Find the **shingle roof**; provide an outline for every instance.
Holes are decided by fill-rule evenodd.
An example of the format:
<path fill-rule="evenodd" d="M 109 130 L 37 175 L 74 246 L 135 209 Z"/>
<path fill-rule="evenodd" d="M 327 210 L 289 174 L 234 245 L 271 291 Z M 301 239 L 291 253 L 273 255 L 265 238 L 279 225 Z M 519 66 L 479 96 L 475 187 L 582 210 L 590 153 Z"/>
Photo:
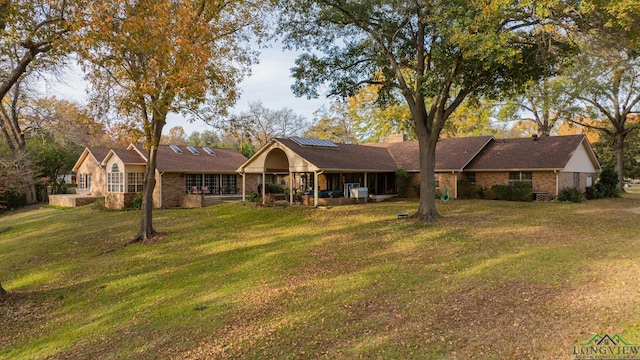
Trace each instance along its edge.
<path fill-rule="evenodd" d="M 295 152 L 302 157 L 319 168 L 329 170 L 339 170 L 393 171 L 397 170 L 397 165 L 389 152 L 385 148 L 379 147 L 337 143 L 337 148 L 331 148 L 307 146 L 302 146 L 290 139 L 278 138 L 276 140 Z"/>
<path fill-rule="evenodd" d="M 469 165 L 466 169 L 471 170 L 542 169 L 563 169 L 566 165 L 580 144 L 584 139 L 584 135 L 571 135 L 569 136 L 558 136 L 531 138 L 499 139 L 491 141 L 487 146 Z"/>
<path fill-rule="evenodd" d="M 111 149 L 110 148 L 92 147 L 87 147 L 87 149 L 99 163 L 101 163 L 107 155 Z"/>
<path fill-rule="evenodd" d="M 157 170 L 161 172 L 210 173 L 234 173 L 237 168 L 247 160 L 243 155 L 236 150 L 231 148 L 211 148 L 216 155 L 209 155 L 201 148 L 196 148 L 200 155 L 194 155 L 188 150 L 186 146 L 177 146 L 182 150 L 182 154 L 178 154 L 171 149 L 169 145 L 159 145 L 157 155 Z M 135 145 L 138 152 L 147 158 L 148 151 L 144 149 L 141 145 Z"/>
<path fill-rule="evenodd" d="M 436 149 L 436 158 L 435 171 L 461 171 L 493 138 L 493 136 L 476 136 L 478 137 L 455 138 L 441 139 L 437 142 Z M 417 141 L 406 141 L 404 142 L 398 142 L 375 144 L 364 144 L 365 146 L 374 147 L 382 147 L 387 148 L 395 161 L 398 169 L 403 169 L 409 171 L 419 171 L 419 146 Z"/>
<path fill-rule="evenodd" d="M 134 164 L 138 165 L 142 164 L 146 164 L 146 160 L 142 157 L 136 151 L 118 148 L 111 149 L 124 164 Z"/>

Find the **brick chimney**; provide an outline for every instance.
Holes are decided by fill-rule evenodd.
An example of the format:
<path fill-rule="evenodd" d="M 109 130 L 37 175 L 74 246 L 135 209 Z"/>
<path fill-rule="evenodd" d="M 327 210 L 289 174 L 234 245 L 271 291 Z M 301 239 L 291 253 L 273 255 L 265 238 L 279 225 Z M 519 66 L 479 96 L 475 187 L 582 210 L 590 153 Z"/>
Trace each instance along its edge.
<path fill-rule="evenodd" d="M 405 133 L 402 133 L 398 134 L 390 134 L 388 138 L 388 142 L 393 143 L 406 141 L 406 135 Z"/>

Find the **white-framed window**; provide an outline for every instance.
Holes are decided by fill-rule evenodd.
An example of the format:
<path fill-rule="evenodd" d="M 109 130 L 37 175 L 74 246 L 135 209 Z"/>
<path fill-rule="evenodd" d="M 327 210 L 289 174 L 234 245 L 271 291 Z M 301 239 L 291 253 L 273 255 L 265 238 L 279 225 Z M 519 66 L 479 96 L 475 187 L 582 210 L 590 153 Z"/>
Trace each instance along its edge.
<path fill-rule="evenodd" d="M 518 171 L 514 172 L 510 172 L 509 175 L 509 185 L 513 185 L 514 182 L 527 182 L 532 183 L 532 172 L 527 172 Z"/>
<path fill-rule="evenodd" d="M 127 173 L 127 192 L 130 193 L 135 193 L 143 191 L 144 177 L 144 173 Z"/>
<path fill-rule="evenodd" d="M 113 164 L 110 170 L 107 174 L 107 192 L 114 193 L 124 193 L 124 186 L 123 182 L 124 174 L 120 172 L 117 164 Z"/>
<path fill-rule="evenodd" d="M 78 184 L 78 190 L 83 191 L 87 191 L 87 192 L 91 190 L 91 174 L 78 174 L 77 178 Z"/>

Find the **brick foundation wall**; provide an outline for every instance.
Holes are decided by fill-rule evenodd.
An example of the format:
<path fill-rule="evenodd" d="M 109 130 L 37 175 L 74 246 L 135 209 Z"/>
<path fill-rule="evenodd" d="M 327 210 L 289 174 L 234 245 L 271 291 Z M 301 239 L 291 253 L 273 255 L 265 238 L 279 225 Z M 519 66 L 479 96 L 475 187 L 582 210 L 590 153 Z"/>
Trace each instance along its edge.
<path fill-rule="evenodd" d="M 97 200 L 104 199 L 103 197 L 99 197 L 81 196 L 69 194 L 56 194 L 54 195 L 49 195 L 48 197 L 49 205 L 55 206 L 68 207 L 72 207 L 81 206 L 93 203 Z"/>
<path fill-rule="evenodd" d="M 181 195 L 180 203 L 180 207 L 185 208 L 199 208 L 203 207 L 203 203 L 204 197 L 203 195 L 186 194 L 182 196 Z"/>
<path fill-rule="evenodd" d="M 105 197 L 105 207 L 114 210 L 121 210 L 127 208 L 131 206 L 132 201 L 136 194 L 114 193 L 108 193 Z"/>

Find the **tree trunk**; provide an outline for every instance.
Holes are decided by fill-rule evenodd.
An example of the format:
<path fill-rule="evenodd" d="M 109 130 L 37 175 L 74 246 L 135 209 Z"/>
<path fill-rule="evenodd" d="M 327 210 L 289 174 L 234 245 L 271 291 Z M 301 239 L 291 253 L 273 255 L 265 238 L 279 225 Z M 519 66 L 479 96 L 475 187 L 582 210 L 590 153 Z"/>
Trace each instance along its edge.
<path fill-rule="evenodd" d="M 148 161 L 145 170 L 144 190 L 143 194 L 140 227 L 139 232 L 135 239 L 145 242 L 150 241 L 155 233 L 152 221 L 153 199 L 153 193 L 156 185 L 155 172 L 157 161 L 157 146 L 152 146 L 149 152 Z"/>
<path fill-rule="evenodd" d="M 145 169 L 145 175 L 141 214 L 141 219 L 139 232 L 129 243 L 140 241 L 147 242 L 151 240 L 155 233 L 152 220 L 153 200 L 153 195 L 156 183 L 155 174 L 156 176 L 157 154 L 158 146 L 163 128 L 166 122 L 166 114 L 158 114 L 154 113 L 154 118 L 151 131 L 147 133 L 148 141 L 150 145 L 147 163 Z"/>
<path fill-rule="evenodd" d="M 37 203 L 34 177 L 33 176 L 33 169 L 26 146 L 26 142 L 21 141 L 16 144 L 16 148 L 13 153 L 14 165 L 20 175 L 19 183 L 26 197 L 26 204 L 29 205 Z M 10 139 L 6 140 L 10 142 Z"/>
<path fill-rule="evenodd" d="M 416 122 L 416 133 L 418 138 L 419 148 L 420 176 L 420 198 L 418 211 L 412 216 L 418 220 L 426 222 L 432 222 L 442 217 L 438 212 L 436 208 L 435 193 L 435 152 L 437 141 L 439 137 L 439 131 L 433 125 L 436 121 L 431 121 L 431 128 L 427 127 L 428 120 L 428 116 L 422 105 L 424 101 L 416 103 L 417 109 L 412 113 Z"/>
<path fill-rule="evenodd" d="M 421 221 L 430 222 L 434 221 L 442 217 L 438 212 L 436 208 L 436 203 L 435 199 L 436 195 L 435 180 L 435 150 L 437 138 L 434 141 L 430 135 L 425 141 L 420 141 L 419 151 L 420 167 L 420 200 L 418 210 L 414 217 Z"/>
<path fill-rule="evenodd" d="M 0 298 L 5 297 L 7 294 L 6 290 L 2 287 L 1 282 L 0 285 Z"/>
<path fill-rule="evenodd" d="M 618 175 L 618 180 L 617 189 L 622 192 L 625 191 L 623 186 L 624 184 L 623 180 L 624 172 L 624 155 L 623 151 L 624 147 L 624 141 L 625 137 L 624 134 L 617 133 L 615 136 L 614 144 L 615 159 L 614 166 L 614 170 Z"/>

